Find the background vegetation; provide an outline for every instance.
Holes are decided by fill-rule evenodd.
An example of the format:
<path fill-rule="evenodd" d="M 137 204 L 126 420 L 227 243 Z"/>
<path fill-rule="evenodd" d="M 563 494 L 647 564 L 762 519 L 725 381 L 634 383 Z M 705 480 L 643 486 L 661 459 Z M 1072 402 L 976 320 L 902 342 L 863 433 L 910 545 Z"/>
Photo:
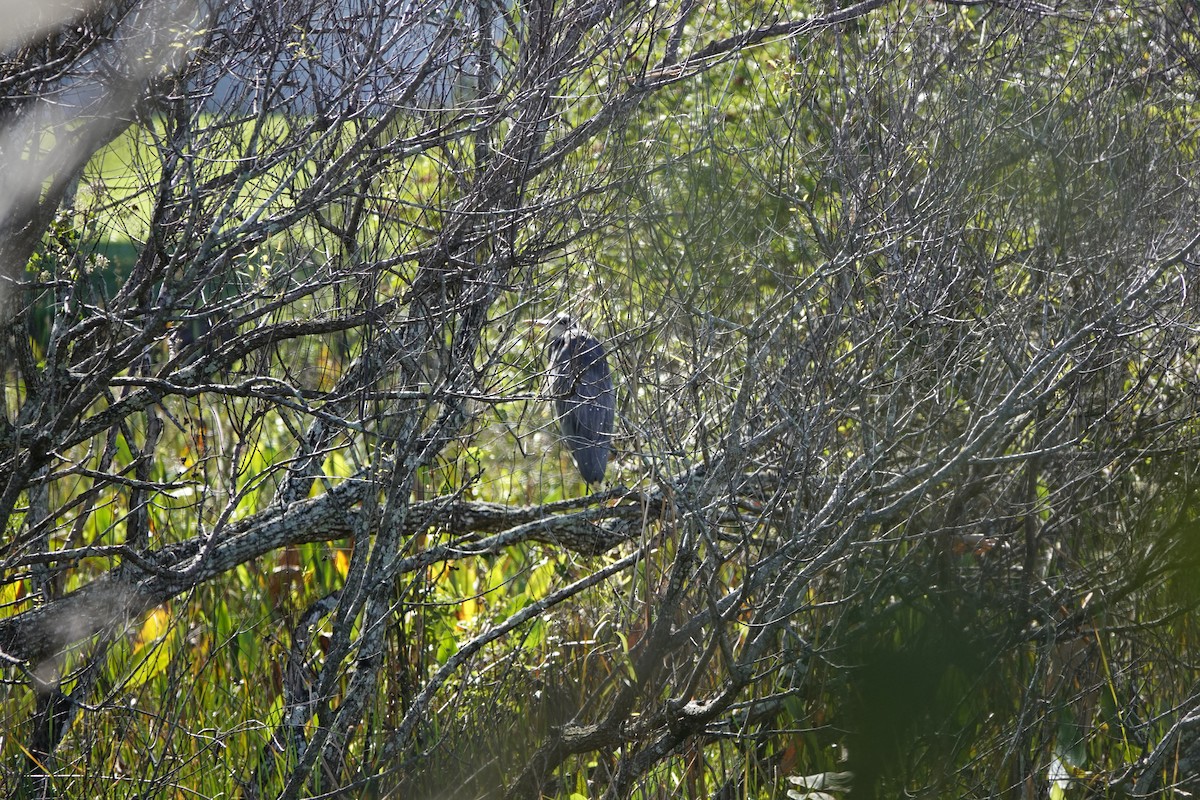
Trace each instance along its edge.
<path fill-rule="evenodd" d="M 1198 108 L 1200 19 L 1191 3 L 1089 2 L 556 2 L 207 2 L 119 0 L 55 17 L 49 6 L 0 37 L 0 316 L 5 346 L 0 444 L 0 782 L 15 797 L 1004 797 L 1188 797 L 1200 788 L 1200 707 L 1196 677 L 1200 369 Z M 618 383 L 617 449 L 606 486 L 589 495 L 560 445 L 543 391 L 543 346 L 528 321 L 567 309 L 605 341 Z"/>

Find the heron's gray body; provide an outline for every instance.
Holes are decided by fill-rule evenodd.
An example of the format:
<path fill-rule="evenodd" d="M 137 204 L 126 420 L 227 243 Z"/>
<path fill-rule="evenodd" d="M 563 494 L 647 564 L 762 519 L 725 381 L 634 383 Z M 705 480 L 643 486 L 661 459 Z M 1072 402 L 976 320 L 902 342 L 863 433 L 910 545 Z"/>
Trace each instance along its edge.
<path fill-rule="evenodd" d="M 583 478 L 589 484 L 598 484 L 603 480 L 612 448 L 612 435 L 615 413 L 615 393 L 605 350 L 602 343 L 564 314 L 550 321 L 552 339 L 549 346 L 549 387 L 564 442 Z"/>

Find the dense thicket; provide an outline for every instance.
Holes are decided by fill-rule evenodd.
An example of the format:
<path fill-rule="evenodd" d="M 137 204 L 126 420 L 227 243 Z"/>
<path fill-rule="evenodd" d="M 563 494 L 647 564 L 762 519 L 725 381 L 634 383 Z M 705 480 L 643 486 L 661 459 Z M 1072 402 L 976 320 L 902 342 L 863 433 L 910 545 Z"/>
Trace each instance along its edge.
<path fill-rule="evenodd" d="M 0 319 L 6 350 L 0 441 L 0 777 L 15 796 L 213 796 L 808 797 L 829 796 L 1048 797 L 1188 796 L 1200 787 L 1195 660 L 1200 352 L 1196 13 L 1187 3 L 782 3 L 462 2 L 121 0 L 60 20 L 44 14 L 0 41 Z M 570 311 L 606 342 L 619 391 L 616 451 L 605 488 L 589 495 L 555 437 L 540 340 L 527 323 L 554 310 Z"/>

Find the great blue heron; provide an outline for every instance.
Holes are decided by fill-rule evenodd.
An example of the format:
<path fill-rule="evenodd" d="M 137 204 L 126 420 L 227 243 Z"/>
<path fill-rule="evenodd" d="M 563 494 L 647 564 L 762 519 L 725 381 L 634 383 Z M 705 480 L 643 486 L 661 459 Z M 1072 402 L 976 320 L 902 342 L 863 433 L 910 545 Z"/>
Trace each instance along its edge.
<path fill-rule="evenodd" d="M 548 328 L 548 382 L 563 440 L 586 484 L 599 484 L 603 480 L 612 447 L 612 435 L 615 412 L 615 397 L 611 374 L 603 345 L 566 313 L 535 321 L 536 325 Z"/>

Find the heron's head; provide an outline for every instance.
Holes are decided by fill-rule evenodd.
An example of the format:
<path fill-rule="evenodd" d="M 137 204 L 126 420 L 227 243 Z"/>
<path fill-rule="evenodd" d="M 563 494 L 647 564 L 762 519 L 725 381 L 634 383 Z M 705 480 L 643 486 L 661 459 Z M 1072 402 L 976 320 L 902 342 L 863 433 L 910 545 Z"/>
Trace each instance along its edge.
<path fill-rule="evenodd" d="M 568 314 L 564 312 L 560 312 L 546 317 L 534 320 L 532 324 L 536 327 L 546 330 L 550 339 L 554 339 L 563 335 L 566 331 L 575 326 L 573 318 Z"/>

